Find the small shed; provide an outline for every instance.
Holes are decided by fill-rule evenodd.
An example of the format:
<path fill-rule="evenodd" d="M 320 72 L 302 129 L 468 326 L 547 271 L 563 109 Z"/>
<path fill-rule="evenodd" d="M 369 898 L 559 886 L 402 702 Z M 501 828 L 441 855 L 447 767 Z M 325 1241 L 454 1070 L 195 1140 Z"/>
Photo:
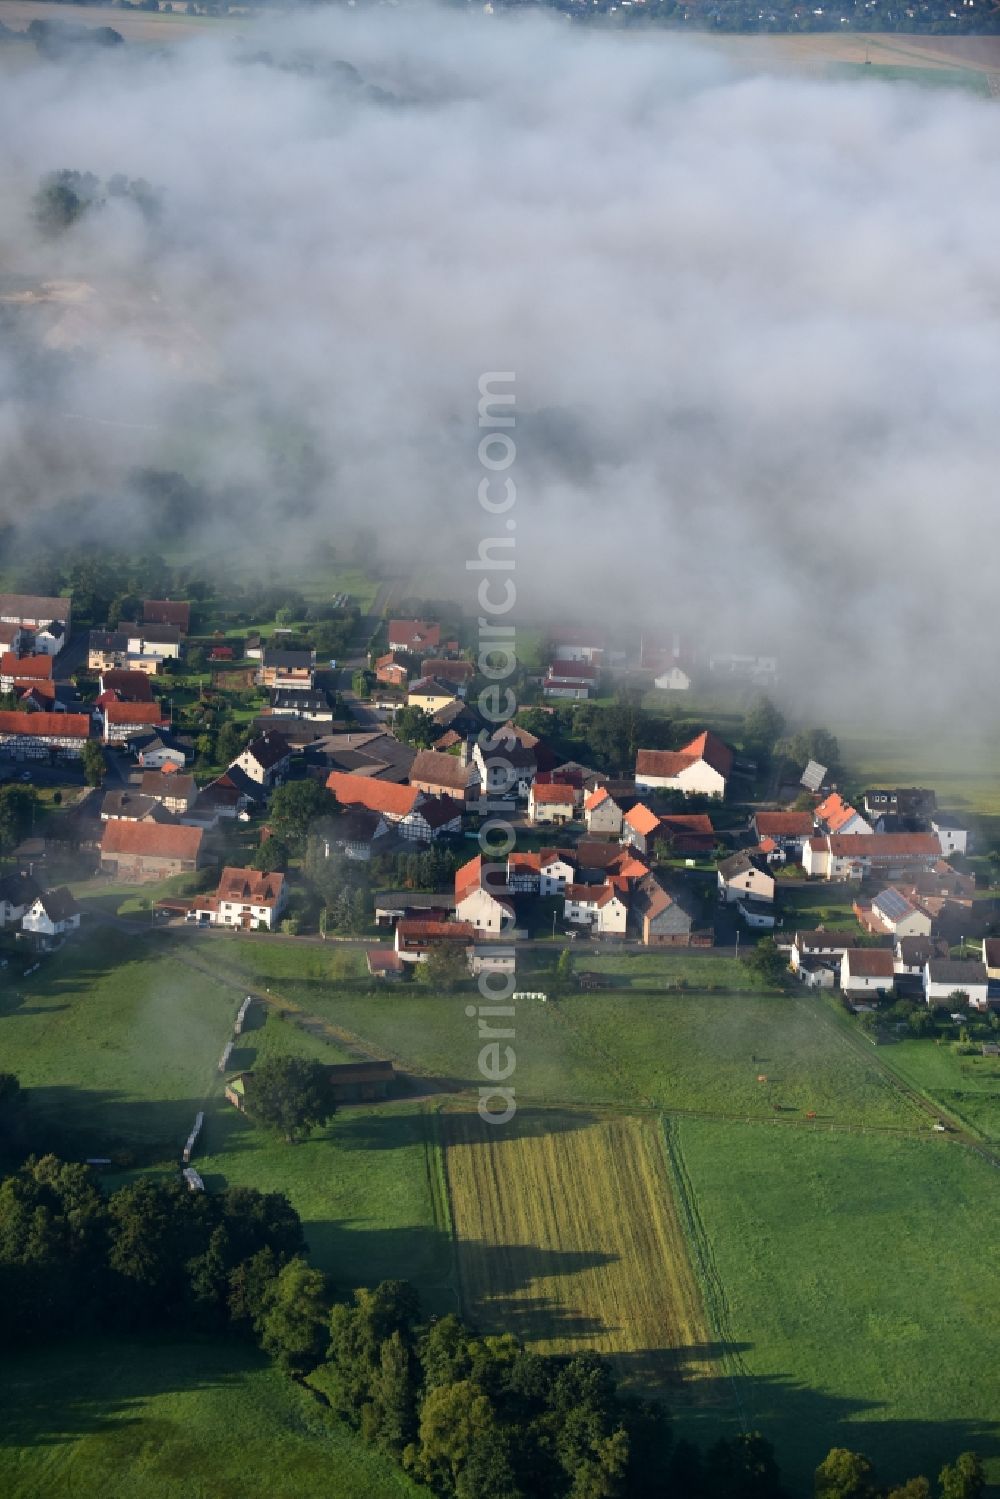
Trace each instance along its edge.
<path fill-rule="evenodd" d="M 394 1064 L 387 1061 L 365 1061 L 356 1063 L 342 1064 L 331 1068 L 330 1081 L 336 1103 L 353 1103 L 379 1101 L 387 1098 L 395 1080 Z"/>

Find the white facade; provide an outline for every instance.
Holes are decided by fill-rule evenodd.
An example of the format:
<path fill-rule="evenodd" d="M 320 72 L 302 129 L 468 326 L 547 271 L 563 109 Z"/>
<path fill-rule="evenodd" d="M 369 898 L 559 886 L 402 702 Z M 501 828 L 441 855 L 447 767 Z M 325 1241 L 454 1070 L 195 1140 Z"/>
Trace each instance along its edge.
<path fill-rule="evenodd" d="M 689 794 L 701 794 L 720 797 L 724 796 L 727 782 L 725 777 L 703 759 L 682 768 L 676 775 L 663 777 L 637 771 L 635 777 L 636 790 L 674 789 Z"/>
<path fill-rule="evenodd" d="M 564 909 L 564 919 L 569 922 L 589 925 L 599 933 L 623 934 L 627 931 L 628 908 L 617 893 L 608 897 L 607 886 L 594 886 L 584 895 L 582 887 L 574 886 L 565 894 Z"/>
<path fill-rule="evenodd" d="M 720 869 L 717 878 L 719 893 L 728 905 L 748 897 L 769 903 L 773 902 L 775 893 L 775 881 L 773 876 L 754 867 L 728 877 Z"/>
<path fill-rule="evenodd" d="M 931 819 L 931 829 L 938 838 L 941 848 L 942 855 L 946 858 L 954 853 L 964 854 L 967 852 L 968 838 L 968 830 Z"/>
<path fill-rule="evenodd" d="M 574 873 L 573 866 L 561 857 L 557 856 L 541 864 L 539 880 L 539 893 L 542 898 L 563 894 L 567 883 L 571 881 Z"/>
<path fill-rule="evenodd" d="M 947 977 L 931 978 L 931 964 L 924 965 L 924 994 L 926 1002 L 929 1006 L 948 1004 L 956 991 L 967 995 L 970 1006 L 978 1010 L 986 1010 L 988 1002 L 988 981 L 985 966 L 980 963 L 971 962 L 954 966 L 965 971 L 949 973 Z"/>
<path fill-rule="evenodd" d="M 486 889 L 480 886 L 471 890 L 456 904 L 455 913 L 457 920 L 470 924 L 480 931 L 499 933 L 513 924 L 511 908 Z"/>
<path fill-rule="evenodd" d="M 691 689 L 691 677 L 678 665 L 674 665 L 654 679 L 654 686 L 658 689 L 668 691 L 685 691 Z"/>
<path fill-rule="evenodd" d="M 533 784 L 529 793 L 528 813 L 530 822 L 535 825 L 554 824 L 562 824 L 571 820 L 575 813 L 575 801 L 573 787 L 567 787 L 558 801 L 536 800 L 536 794 L 542 789 Z"/>
<path fill-rule="evenodd" d="M 36 654 L 42 654 L 54 657 L 59 654 L 66 642 L 67 636 L 65 630 L 57 629 L 57 622 L 50 622 L 50 626 L 45 627 L 35 633 L 34 638 L 34 650 Z"/>
<path fill-rule="evenodd" d="M 75 911 L 60 919 L 52 920 L 45 908 L 44 897 L 39 897 L 25 912 L 21 923 L 23 931 L 50 937 L 64 935 L 80 928 L 80 911 Z"/>

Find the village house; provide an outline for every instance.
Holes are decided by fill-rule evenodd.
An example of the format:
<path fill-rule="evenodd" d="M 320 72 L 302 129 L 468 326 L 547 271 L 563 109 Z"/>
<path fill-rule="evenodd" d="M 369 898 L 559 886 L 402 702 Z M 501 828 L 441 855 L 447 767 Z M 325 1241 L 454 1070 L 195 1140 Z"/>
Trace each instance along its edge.
<path fill-rule="evenodd" d="M 874 932 L 887 933 L 895 937 L 930 937 L 932 929 L 931 916 L 919 906 L 910 902 L 894 887 L 888 887 L 875 896 L 867 908 L 856 906 L 856 913 L 862 925 Z"/>
<path fill-rule="evenodd" d="M 317 689 L 275 687 L 269 690 L 270 712 L 272 716 L 299 720 L 310 723 L 333 722 L 334 712 L 327 692 Z"/>
<path fill-rule="evenodd" d="M 862 945 L 861 935 L 855 932 L 816 930 L 812 931 L 796 931 L 791 945 L 790 964 L 793 971 L 797 973 L 810 963 L 833 964 L 839 973 L 840 962 L 845 953 Z"/>
<path fill-rule="evenodd" d="M 667 890 L 653 874 L 647 874 L 636 886 L 633 908 L 640 925 L 642 941 L 646 946 L 686 946 L 692 941 L 693 917 L 676 895 Z"/>
<path fill-rule="evenodd" d="M 931 831 L 937 836 L 944 859 L 955 853 L 963 855 L 967 853 L 968 845 L 968 829 L 957 820 L 937 813 L 930 821 Z"/>
<path fill-rule="evenodd" d="M 163 658 L 154 655 L 130 654 L 127 634 L 121 631 L 90 630 L 88 638 L 88 671 L 99 673 L 115 669 L 124 669 L 149 675 L 156 675 Z"/>
<path fill-rule="evenodd" d="M 0 711 L 0 746 L 15 759 L 45 759 L 54 754 L 59 759 L 79 758 L 90 735 L 90 718 L 85 714 L 72 714 L 68 712 L 36 712 Z"/>
<path fill-rule="evenodd" d="M 425 657 L 420 664 L 420 674 L 422 678 L 433 677 L 446 683 L 450 683 L 460 695 L 464 695 L 468 685 L 475 675 L 475 668 L 470 661 L 462 659 L 450 659 L 443 657 Z"/>
<path fill-rule="evenodd" d="M 898 976 L 922 976 L 928 960 L 942 956 L 947 957 L 947 947 L 939 951 L 940 944 L 934 939 L 924 936 L 903 936 L 897 938 L 894 944 L 894 968 Z"/>
<path fill-rule="evenodd" d="M 925 820 L 936 810 L 936 797 L 933 789 L 913 788 L 868 789 L 861 801 L 867 815 L 875 822 L 884 817 Z"/>
<path fill-rule="evenodd" d="M 862 838 L 851 835 L 828 835 L 814 836 L 806 841 L 803 852 L 803 868 L 807 874 L 831 880 L 861 880 L 874 873 L 892 878 L 911 869 L 930 869 L 941 856 L 938 841 L 934 834 L 872 834 Z"/>
<path fill-rule="evenodd" d="M 104 721 L 103 736 L 105 743 L 125 743 L 137 737 L 169 727 L 169 719 L 157 702 L 123 702 L 113 701 L 104 704 L 102 711 Z"/>
<path fill-rule="evenodd" d="M 436 651 L 440 647 L 441 633 L 439 624 L 423 620 L 390 620 L 387 629 L 387 646 L 390 651 L 399 650 L 417 656 Z"/>
<path fill-rule="evenodd" d="M 982 956 L 989 980 L 996 981 L 1000 980 L 1000 938 L 984 938 L 982 945 Z"/>
<path fill-rule="evenodd" d="M 231 768 L 236 767 L 252 781 L 269 791 L 283 782 L 291 766 L 292 751 L 286 739 L 276 731 L 257 735 L 232 763 Z"/>
<path fill-rule="evenodd" d="M 841 988 L 846 997 L 855 999 L 869 997 L 877 999 L 892 993 L 895 986 L 895 972 L 893 952 L 883 949 L 855 948 L 845 952 L 841 961 Z"/>
<path fill-rule="evenodd" d="M 461 832 L 462 806 L 449 797 L 430 797 L 416 787 L 349 773 L 334 771 L 329 774 L 325 783 L 343 807 L 360 806 L 379 815 L 392 830 L 405 839 L 416 841 L 431 841 Z"/>
<path fill-rule="evenodd" d="M 419 751 L 410 766 L 409 775 L 410 784 L 432 796 L 448 796 L 461 803 L 478 798 L 480 774 L 475 764 L 470 762 L 468 744 L 463 740 L 459 755 L 443 753 L 430 749 Z"/>
<path fill-rule="evenodd" d="M 24 915 L 41 893 L 40 887 L 31 876 L 19 873 L 11 873 L 0 877 L 0 929 L 18 926 Z"/>
<path fill-rule="evenodd" d="M 498 867 L 478 853 L 456 872 L 454 882 L 455 912 L 458 922 L 470 924 L 476 931 L 499 934 L 513 927 L 515 918 L 513 906 L 506 897 L 509 893 L 504 865 Z"/>
<path fill-rule="evenodd" d="M 170 812 L 155 798 L 130 790 L 113 789 L 105 792 L 100 809 L 100 817 L 102 821 L 123 820 L 137 822 L 150 820 L 166 823 L 174 821 L 174 815 Z"/>
<path fill-rule="evenodd" d="M 476 929 L 471 923 L 459 920 L 454 921 L 404 918 L 396 922 L 394 940 L 395 949 L 402 962 L 410 964 L 426 962 L 432 947 L 443 944 L 451 945 L 456 944 L 464 948 L 471 946 L 476 935 Z"/>
<path fill-rule="evenodd" d="M 605 652 L 605 641 L 603 635 L 592 628 L 584 627 L 561 627 L 552 631 L 549 642 L 553 659 L 559 662 L 584 662 L 598 667 L 602 665 Z"/>
<path fill-rule="evenodd" d="M 72 604 L 71 597 L 52 597 L 3 593 L 0 597 L 0 622 L 17 625 L 33 632 L 41 631 L 54 622 L 64 624 L 67 634 L 71 626 Z"/>
<path fill-rule="evenodd" d="M 659 832 L 660 818 L 643 803 L 638 802 L 623 817 L 621 836 L 622 843 L 634 847 L 644 854 L 652 851 L 654 838 Z"/>
<path fill-rule="evenodd" d="M 475 978 L 484 973 L 504 974 L 513 976 L 516 970 L 516 953 L 514 947 L 497 944 L 475 944 L 469 949 L 468 960 L 470 974 Z"/>
<path fill-rule="evenodd" d="M 53 657 L 44 654 L 19 656 L 13 652 L 5 652 L 0 658 L 0 691 L 11 692 L 20 687 L 30 687 L 40 682 L 49 683 L 53 680 Z"/>
<path fill-rule="evenodd" d="M 746 681 L 760 687 L 771 687 L 776 684 L 778 676 L 778 659 L 775 655 L 725 652 L 719 652 L 708 655 L 708 670 L 712 675 Z"/>
<path fill-rule="evenodd" d="M 375 666 L 375 676 L 378 683 L 402 689 L 407 687 L 410 675 L 410 668 L 406 663 L 409 658 L 400 659 L 400 652 L 390 652 L 376 659 Z"/>
<path fill-rule="evenodd" d="M 540 887 L 541 853 L 512 850 L 507 857 L 507 887 L 514 894 L 538 894 Z"/>
<path fill-rule="evenodd" d="M 725 743 L 710 731 L 705 731 L 678 751 L 638 750 L 634 783 L 639 792 L 661 789 L 680 791 L 684 793 L 723 797 L 733 765 L 733 753 Z"/>
<path fill-rule="evenodd" d="M 190 745 L 166 729 L 134 739 L 131 746 L 136 752 L 139 765 L 145 769 L 175 770 L 184 768 L 188 760 L 193 758 L 193 751 Z"/>
<path fill-rule="evenodd" d="M 614 934 L 624 935 L 627 929 L 628 917 L 628 906 L 620 889 L 612 881 L 602 885 L 568 884 L 564 892 L 564 920 L 569 923 L 586 926 L 601 935 Z"/>
<path fill-rule="evenodd" d="M 114 820 L 105 824 L 100 847 L 101 868 L 125 883 L 135 883 L 195 872 L 202 862 L 204 833 L 200 828 L 177 825 L 162 825 L 152 821 L 137 822 Z"/>
<path fill-rule="evenodd" d="M 743 850 L 721 861 L 717 867 L 717 881 L 720 900 L 730 904 L 749 898 L 759 902 L 774 903 L 776 883 L 764 859 L 754 851 Z"/>
<path fill-rule="evenodd" d="M 199 790 L 192 774 L 167 773 L 156 770 L 150 770 L 143 773 L 139 789 L 142 794 L 153 798 L 164 806 L 169 811 L 180 814 L 187 812 L 194 803 Z"/>
<path fill-rule="evenodd" d="M 44 654 L 54 657 L 58 655 L 66 644 L 68 637 L 68 630 L 64 622 L 57 620 L 53 620 L 37 629 L 31 636 L 32 649 L 35 654 Z"/>
<path fill-rule="evenodd" d="M 838 793 L 834 792 L 817 806 L 814 813 L 815 828 L 822 833 L 844 836 L 855 835 L 872 835 L 873 829 L 855 808 L 844 801 Z"/>
<path fill-rule="evenodd" d="M 127 641 L 127 655 L 131 658 L 149 656 L 160 662 L 169 659 L 180 659 L 182 648 L 181 632 L 174 626 L 166 624 L 129 624 L 126 629 Z"/>
<path fill-rule="evenodd" d="M 659 690 L 668 691 L 686 691 L 691 689 L 692 679 L 689 673 L 678 664 L 674 663 L 654 678 L 654 687 Z"/>
<path fill-rule="evenodd" d="M 257 685 L 270 689 L 312 690 L 315 679 L 315 650 L 287 650 L 265 647 L 262 652 L 262 660 L 256 676 Z"/>
<path fill-rule="evenodd" d="M 433 677 L 419 679 L 410 685 L 407 692 L 407 705 L 421 708 L 430 715 L 434 715 L 457 700 L 457 695 L 452 685 Z"/>
<path fill-rule="evenodd" d="M 572 786 L 549 782 L 541 785 L 537 780 L 530 786 L 528 802 L 528 819 L 533 825 L 554 824 L 563 824 L 572 820 L 576 810 L 576 792 Z"/>
<path fill-rule="evenodd" d="M 154 698 L 149 675 L 143 672 L 117 668 L 111 668 L 101 672 L 100 677 L 101 694 L 111 694 L 118 702 L 152 702 Z"/>
<path fill-rule="evenodd" d="M 928 1006 L 944 1005 L 952 1010 L 957 1002 L 956 995 L 963 994 L 971 1008 L 985 1010 L 988 1004 L 988 976 L 985 964 L 979 961 L 930 958 L 924 967 L 924 996 Z"/>
<path fill-rule="evenodd" d="M 218 886 L 213 894 L 197 896 L 192 903 L 192 911 L 199 922 L 248 930 L 273 930 L 287 904 L 287 883 L 283 873 L 260 871 L 251 868 L 227 866 L 222 870 Z"/>
<path fill-rule="evenodd" d="M 0 651 L 10 651 L 18 655 L 24 652 L 31 637 L 29 632 L 25 631 L 23 627 L 17 624 L 0 622 Z"/>
<path fill-rule="evenodd" d="M 504 725 L 502 730 L 497 730 L 489 739 L 497 741 L 497 748 L 484 750 L 478 738 L 473 747 L 473 762 L 478 770 L 480 783 L 487 797 L 512 797 L 526 799 L 539 770 L 538 759 L 534 745 L 523 742 L 512 725 Z"/>
<path fill-rule="evenodd" d="M 185 601 L 159 600 L 145 599 L 142 605 L 144 626 L 159 626 L 166 625 L 176 628 L 183 637 L 190 632 L 191 604 Z"/>
<path fill-rule="evenodd" d="M 551 663 L 542 682 L 543 695 L 547 698 L 582 701 L 588 699 L 592 693 L 597 691 L 602 673 L 599 667 L 582 660 L 556 660 Z"/>
<path fill-rule="evenodd" d="M 547 849 L 541 851 L 539 867 L 539 894 L 542 899 L 563 894 L 567 884 L 573 880 L 574 874 L 573 856 L 567 850 Z"/>
<path fill-rule="evenodd" d="M 622 833 L 624 812 L 620 805 L 604 786 L 599 786 L 586 797 L 583 804 L 584 823 L 588 834 L 598 836 L 620 837 Z"/>
<path fill-rule="evenodd" d="M 812 813 L 808 811 L 759 811 L 752 817 L 751 825 L 755 836 L 760 843 L 770 838 L 785 856 L 791 855 L 800 859 L 805 842 L 814 832 Z"/>
<path fill-rule="evenodd" d="M 79 929 L 81 920 L 81 909 L 69 890 L 65 886 L 39 893 L 23 915 L 21 923 L 21 931 L 33 937 L 37 946 L 48 948 L 52 946 L 60 939 Z"/>

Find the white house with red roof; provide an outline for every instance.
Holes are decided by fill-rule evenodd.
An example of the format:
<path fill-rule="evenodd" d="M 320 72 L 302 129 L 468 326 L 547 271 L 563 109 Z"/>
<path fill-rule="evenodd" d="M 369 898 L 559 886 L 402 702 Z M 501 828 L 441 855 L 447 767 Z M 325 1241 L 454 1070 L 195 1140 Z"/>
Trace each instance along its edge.
<path fill-rule="evenodd" d="M 814 815 L 815 827 L 819 832 L 843 836 L 854 835 L 873 835 L 873 828 L 854 807 L 847 803 L 838 793 L 833 792 L 815 808 Z"/>
<path fill-rule="evenodd" d="M 515 919 L 514 909 L 509 900 L 504 898 L 509 892 L 505 864 L 485 859 L 480 854 L 472 858 L 455 873 L 455 914 L 458 921 L 467 923 L 479 931 L 499 936 L 513 927 Z"/>
<path fill-rule="evenodd" d="M 589 885 L 569 884 L 564 893 L 564 919 L 568 922 L 586 926 L 601 934 L 625 934 L 628 921 L 628 906 L 622 889 L 612 880 L 602 885 Z"/>
<path fill-rule="evenodd" d="M 536 825 L 549 824 L 563 824 L 572 820 L 575 814 L 577 793 L 572 785 L 550 782 L 542 783 L 537 780 L 531 784 L 528 801 L 528 816 L 531 823 Z"/>
<path fill-rule="evenodd" d="M 439 623 L 422 620 L 410 619 L 406 620 L 394 619 L 389 621 L 387 629 L 387 646 L 390 651 L 396 650 L 405 651 L 414 655 L 422 655 L 439 649 L 441 641 L 441 632 Z"/>
<path fill-rule="evenodd" d="M 577 700 L 586 700 L 596 691 L 600 681 L 601 668 L 587 660 L 554 660 L 550 665 L 542 683 L 543 694 L 549 698 Z"/>
<path fill-rule="evenodd" d="M 723 797 L 732 771 L 734 758 L 732 750 L 714 732 L 706 730 L 678 751 L 648 750 L 640 749 L 637 754 L 635 784 L 639 792 L 660 789 L 677 790 L 689 795 L 694 794 Z"/>

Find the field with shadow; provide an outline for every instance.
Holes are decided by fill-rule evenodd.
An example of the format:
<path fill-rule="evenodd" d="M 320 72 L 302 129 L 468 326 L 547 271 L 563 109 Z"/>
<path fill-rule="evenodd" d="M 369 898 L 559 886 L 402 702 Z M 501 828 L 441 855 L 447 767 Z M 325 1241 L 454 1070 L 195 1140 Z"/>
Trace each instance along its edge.
<path fill-rule="evenodd" d="M 230 1499 L 389 1499 L 416 1499 L 427 1492 L 342 1426 L 327 1418 L 318 1404 L 250 1348 L 234 1344 L 104 1339 L 63 1344 L 49 1350 L 4 1356 L 0 1362 L 0 1492 L 9 1499 Z"/>

